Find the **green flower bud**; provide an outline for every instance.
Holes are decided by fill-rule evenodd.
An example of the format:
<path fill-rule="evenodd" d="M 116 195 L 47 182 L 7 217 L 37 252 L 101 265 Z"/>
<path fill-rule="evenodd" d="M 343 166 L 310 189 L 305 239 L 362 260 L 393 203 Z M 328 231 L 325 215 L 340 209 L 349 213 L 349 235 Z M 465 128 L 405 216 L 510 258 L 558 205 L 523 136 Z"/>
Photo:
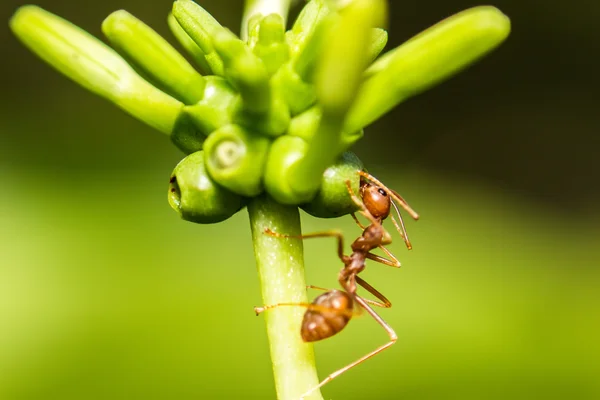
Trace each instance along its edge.
<path fill-rule="evenodd" d="M 317 106 L 315 106 L 294 117 L 290 123 L 287 134 L 293 136 L 297 136 L 302 138 L 308 143 L 312 142 L 313 139 L 319 128 L 322 115 L 322 110 Z M 360 129 L 360 131 L 348 133 L 349 132 L 342 132 L 336 151 L 339 154 L 351 147 L 353 144 L 364 136 L 364 131 Z"/>
<path fill-rule="evenodd" d="M 423 91 L 458 72 L 496 47 L 507 37 L 510 30 L 510 20 L 496 8 L 489 6 L 481 6 L 466 10 L 444 20 L 379 58 L 366 72 L 367 79 L 360 88 L 345 125 L 347 131 L 356 131 L 370 124 L 402 101 Z"/>
<path fill-rule="evenodd" d="M 135 117 L 164 133 L 171 134 L 181 111 L 182 103 L 156 88 L 140 77 L 125 60 L 112 49 L 85 31 L 65 20 L 36 6 L 23 6 L 15 13 L 10 22 L 10 27 L 18 38 L 35 53 L 59 71 L 85 88 L 107 99 Z"/>
<path fill-rule="evenodd" d="M 251 38 L 255 23 L 262 18 L 262 15 L 268 15 L 275 14 L 282 17 L 282 24 L 285 28 L 286 23 L 285 19 L 288 14 L 292 0 L 279 0 L 275 1 L 271 0 L 247 0 L 245 1 L 241 32 L 241 39 L 249 43 L 254 39 Z"/>
<path fill-rule="evenodd" d="M 367 52 L 367 59 L 369 64 L 373 62 L 385 47 L 387 43 L 388 39 L 388 34 L 384 29 L 378 28 L 374 28 L 371 32 L 371 38 Z"/>
<path fill-rule="evenodd" d="M 186 154 L 190 154 L 197 151 L 201 150 L 204 142 L 207 136 L 196 124 L 194 119 L 190 114 L 186 112 L 184 106 L 184 112 L 182 112 L 177 120 L 173 129 L 173 132 L 170 137 L 172 142 L 181 150 Z"/>
<path fill-rule="evenodd" d="M 185 157 L 175 168 L 170 180 L 168 199 L 171 206 L 185 220 L 197 223 L 205 224 L 221 222 L 229 218 L 245 206 L 245 199 L 241 196 L 237 195 L 218 185 L 212 180 L 205 170 L 204 153 L 200 151 Z"/>
<path fill-rule="evenodd" d="M 206 85 L 203 97 L 201 101 L 194 105 L 184 107 L 184 113 L 188 114 L 198 128 L 206 135 L 208 135 L 215 130 L 232 122 L 232 116 L 237 100 L 237 93 L 225 79 L 217 76 L 205 76 Z"/>
<path fill-rule="evenodd" d="M 215 49 L 223 61 L 224 67 L 224 75 L 239 92 L 243 101 L 244 108 L 253 113 L 266 113 L 271 105 L 269 78 L 265 65 L 240 39 L 228 30 L 223 29 L 217 33 L 213 39 Z"/>
<path fill-rule="evenodd" d="M 316 95 L 314 85 L 306 82 L 295 71 L 289 62 L 280 68 L 273 77 L 271 81 L 275 91 L 280 94 L 289 109 L 292 116 L 297 115 L 308 108 L 316 102 Z"/>
<path fill-rule="evenodd" d="M 258 23 L 258 35 L 256 44 L 251 47 L 253 51 L 263 62 L 267 70 L 268 75 L 271 76 L 289 59 L 289 49 L 284 37 L 285 29 L 282 17 L 277 14 L 271 14 L 261 19 Z"/>
<path fill-rule="evenodd" d="M 193 1 L 189 0 L 176 0 L 173 5 L 172 13 L 182 28 L 189 36 L 200 48 L 205 55 L 206 60 L 214 74 L 221 76 L 223 75 L 223 68 L 222 61 L 219 56 L 214 50 L 213 41 L 214 36 L 220 31 L 224 29 L 209 13 Z"/>
<path fill-rule="evenodd" d="M 326 169 L 322 177 L 320 189 L 315 198 L 308 203 L 303 204 L 299 207 L 311 215 L 320 218 L 333 218 L 348 214 L 357 211 L 358 208 L 349 195 L 346 183 L 349 180 L 353 192 L 358 195 L 360 187 L 360 177 L 356 172 L 363 169 L 363 164 L 353 152 L 345 152 L 335 164 Z"/>
<path fill-rule="evenodd" d="M 266 113 L 253 113 L 245 108 L 245 104 L 240 97 L 233 107 L 233 119 L 234 123 L 247 127 L 249 129 L 264 135 L 273 136 L 278 136 L 284 134 L 288 128 L 291 119 L 289 110 L 286 103 L 281 94 L 270 88 L 271 92 L 270 98 L 272 103 Z"/>
<path fill-rule="evenodd" d="M 248 36 L 246 42 L 249 48 L 254 49 L 258 41 L 260 28 L 259 25 L 263 18 L 264 18 L 263 14 L 255 14 L 248 19 Z"/>
<path fill-rule="evenodd" d="M 181 26 L 172 13 L 169 13 L 167 21 L 171 31 L 175 37 L 197 65 L 201 73 L 205 75 L 212 75 L 213 73 L 206 59 L 206 55 L 202 50 L 190 37 Z"/>
<path fill-rule="evenodd" d="M 312 27 L 310 36 L 307 36 L 303 41 L 302 45 L 293 56 L 290 62 L 293 70 L 304 81 L 308 83 L 314 83 L 316 66 L 318 65 L 323 49 L 323 42 L 326 41 L 325 34 L 327 31 L 326 27 L 327 23 L 330 19 L 334 19 L 334 16 L 329 15 L 320 19 L 318 24 Z"/>
<path fill-rule="evenodd" d="M 230 124 L 232 119 L 231 116 L 236 99 L 237 94 L 225 79 L 215 76 L 207 76 L 205 79 L 206 83 L 203 97 L 201 101 L 194 105 L 184 106 L 181 114 L 177 121 L 176 126 L 171 137 L 174 144 L 187 154 L 189 154 L 202 149 L 204 141 L 210 133 L 223 126 Z"/>
<path fill-rule="evenodd" d="M 206 168 L 211 177 L 222 186 L 238 194 L 249 197 L 255 196 L 263 192 L 263 175 L 270 143 L 269 138 L 255 133 L 251 133 L 239 126 L 231 124 L 222 127 L 211 134 L 204 143 L 204 147 L 206 154 Z"/>
<path fill-rule="evenodd" d="M 310 0 L 303 8 L 290 31 L 286 32 L 286 37 L 287 41 L 290 46 L 291 55 L 296 56 L 303 51 L 307 41 L 314 33 L 317 27 L 331 11 L 327 6 L 324 0 Z"/>
<path fill-rule="evenodd" d="M 200 100 L 204 91 L 204 79 L 186 60 L 183 56 L 155 31 L 125 10 L 119 10 L 108 16 L 102 24 L 102 30 L 113 46 L 123 55 L 130 60 L 163 89 L 188 104 L 194 104 Z"/>
<path fill-rule="evenodd" d="M 293 205 L 305 203 L 311 200 L 315 193 L 297 193 L 290 184 L 291 171 L 293 171 L 304 157 L 308 146 L 301 138 L 287 135 L 277 137 L 271 146 L 268 157 L 264 175 L 265 188 L 270 195 L 279 203 Z"/>
<path fill-rule="evenodd" d="M 316 84 L 318 102 L 326 114 L 345 115 L 354 101 L 356 94 L 363 79 L 363 73 L 370 60 L 366 57 L 371 43 L 370 34 L 371 30 L 384 21 L 386 13 L 386 4 L 384 0 L 354 0 L 340 12 L 340 17 L 332 21 L 327 29 L 325 47 L 322 52 L 317 69 Z"/>

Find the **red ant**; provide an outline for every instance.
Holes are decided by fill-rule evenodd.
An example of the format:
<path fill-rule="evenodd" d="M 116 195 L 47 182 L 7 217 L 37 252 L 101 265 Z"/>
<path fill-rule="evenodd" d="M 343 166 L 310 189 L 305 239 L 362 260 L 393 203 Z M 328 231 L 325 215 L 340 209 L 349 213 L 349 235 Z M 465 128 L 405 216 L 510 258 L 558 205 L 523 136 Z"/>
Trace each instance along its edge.
<path fill-rule="evenodd" d="M 352 199 L 359 208 L 362 215 L 370 221 L 370 225 L 364 227 L 353 214 L 354 219 L 363 230 L 363 234 L 351 244 L 352 254 L 348 256 L 343 254 L 343 235 L 338 231 L 331 231 L 295 236 L 303 239 L 321 237 L 337 237 L 337 252 L 344 265 L 338 276 L 338 280 L 343 290 L 330 290 L 312 285 L 307 288 L 327 291 L 310 303 L 282 303 L 254 308 L 257 315 L 267 310 L 281 306 L 301 306 L 307 308 L 301 326 L 301 336 L 304 342 L 312 342 L 328 338 L 341 331 L 348 323 L 354 314 L 354 304 L 358 304 L 382 326 L 389 336 L 389 342 L 379 347 L 351 363 L 329 375 L 316 386 L 301 396 L 302 399 L 343 373 L 386 349 L 396 342 L 397 336 L 395 332 L 368 304 L 389 309 L 392 304 L 384 295 L 357 275 L 365 269 L 366 258 L 394 267 L 399 267 L 401 263 L 383 246 L 391 243 L 391 235 L 382 227 L 382 222 L 390 213 L 390 202 L 398 212 L 397 206 L 389 199 L 397 200 L 415 219 L 419 217 L 399 195 L 365 172 L 359 171 L 361 178 L 360 194 L 363 202 L 352 191 L 349 180 L 345 183 Z M 356 294 L 357 284 L 373 295 L 380 301 L 366 299 Z M 410 250 L 411 246 L 402 221 L 400 228 L 392 215 L 393 222 Z M 394 260 L 389 260 L 371 253 L 376 248 L 380 248 Z M 286 238 L 292 237 L 266 229 L 265 233 L 275 237 Z M 402 220 L 399 211 L 398 216 Z"/>

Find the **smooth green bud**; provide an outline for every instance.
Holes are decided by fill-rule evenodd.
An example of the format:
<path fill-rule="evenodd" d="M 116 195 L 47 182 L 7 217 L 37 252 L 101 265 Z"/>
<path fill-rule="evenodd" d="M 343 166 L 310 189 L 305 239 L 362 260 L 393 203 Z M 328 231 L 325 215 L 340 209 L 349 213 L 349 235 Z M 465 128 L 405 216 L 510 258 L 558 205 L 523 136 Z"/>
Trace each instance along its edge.
<path fill-rule="evenodd" d="M 190 114 L 186 112 L 186 108 L 190 106 L 185 106 L 182 112 L 176 122 L 173 132 L 170 137 L 172 142 L 181 150 L 186 154 L 190 154 L 200 150 L 203 148 L 203 144 L 207 136 L 196 124 L 194 119 Z"/>
<path fill-rule="evenodd" d="M 314 83 L 316 66 L 319 63 L 320 57 L 323 51 L 323 44 L 326 40 L 325 35 L 327 31 L 326 26 L 328 21 L 334 18 L 334 16 L 329 16 L 324 18 L 312 29 L 312 33 L 304 41 L 302 46 L 294 55 L 290 62 L 294 72 L 297 73 L 302 80 L 308 83 Z"/>
<path fill-rule="evenodd" d="M 327 6 L 324 0 L 311 0 L 304 6 L 296 20 L 291 30 L 286 32 L 286 39 L 290 47 L 291 55 L 296 56 L 302 52 L 307 42 L 321 22 L 329 15 L 331 11 Z"/>
<path fill-rule="evenodd" d="M 168 198 L 170 206 L 180 214 L 181 218 L 188 221 L 204 224 L 216 223 L 226 220 L 244 207 L 246 199 L 216 184 L 206 172 L 204 160 L 204 152 L 199 151 L 184 158 L 176 167 L 170 179 Z"/>
<path fill-rule="evenodd" d="M 367 52 L 367 56 L 368 64 L 372 63 L 386 46 L 388 39 L 388 34 L 384 29 L 378 28 L 374 28 L 371 32 L 371 37 L 369 45 Z"/>
<path fill-rule="evenodd" d="M 263 18 L 258 23 L 257 41 L 255 45 L 251 47 L 253 51 L 263 62 L 267 70 L 268 75 L 271 76 L 289 59 L 289 49 L 285 40 L 285 28 L 282 17 L 276 14 L 272 14 Z"/>
<path fill-rule="evenodd" d="M 297 166 L 304 157 L 308 146 L 301 138 L 287 135 L 277 137 L 271 146 L 268 157 L 264 175 L 265 186 L 268 193 L 279 203 L 293 205 L 305 203 L 311 200 L 315 193 L 297 193 L 290 184 L 291 173 Z"/>
<path fill-rule="evenodd" d="M 360 88 L 345 125 L 347 131 L 354 131 L 367 126 L 404 100 L 421 92 L 453 75 L 496 47 L 508 36 L 510 29 L 510 20 L 496 8 L 489 6 L 482 6 L 466 10 L 444 20 L 379 58 L 366 72 L 367 79 Z"/>
<path fill-rule="evenodd" d="M 232 122 L 232 114 L 235 107 L 237 97 L 237 93 L 225 79 L 217 76 L 205 76 L 206 83 L 204 95 L 202 100 L 194 105 L 184 107 L 184 113 L 188 114 L 200 131 L 207 135 L 215 130 Z"/>
<path fill-rule="evenodd" d="M 294 71 L 290 63 L 287 63 L 280 68 L 273 77 L 271 81 L 274 88 L 281 96 L 289 109 L 292 116 L 297 115 L 308 108 L 316 102 L 316 95 L 314 85 L 306 82 Z"/>
<path fill-rule="evenodd" d="M 222 61 L 216 52 L 214 51 L 213 40 L 216 34 L 224 29 L 209 13 L 193 1 L 189 0 L 176 0 L 173 5 L 172 13 L 182 28 L 189 36 L 200 48 L 205 55 L 206 60 L 214 74 L 222 76 L 223 72 L 223 68 Z"/>
<path fill-rule="evenodd" d="M 228 30 L 224 29 L 214 36 L 214 42 L 215 49 L 223 61 L 224 67 L 224 75 L 239 92 L 243 101 L 243 107 L 253 113 L 266 113 L 271 105 L 271 100 L 269 82 L 269 76 L 266 68 L 262 60 L 252 53 L 252 51 L 236 36 Z"/>
<path fill-rule="evenodd" d="M 315 80 L 319 104 L 327 114 L 344 116 L 354 101 L 356 94 L 363 79 L 363 73 L 369 62 L 368 50 L 371 43 L 371 30 L 385 20 L 386 10 L 386 4 L 384 0 L 354 0 L 343 9 L 339 18 L 331 20 L 325 36 L 324 48 L 321 52 Z"/>
<path fill-rule="evenodd" d="M 291 118 L 288 107 L 281 94 L 270 88 L 271 92 L 270 98 L 272 103 L 266 113 L 255 113 L 251 112 L 244 107 L 245 103 L 240 97 L 234 106 L 233 117 L 234 123 L 244 126 L 260 134 L 271 136 L 278 136 L 284 134 L 288 128 Z"/>
<path fill-rule="evenodd" d="M 315 135 L 319 128 L 322 115 L 322 111 L 318 106 L 314 106 L 291 119 L 287 134 L 293 136 L 297 136 L 302 138 L 308 143 L 312 142 Z M 346 150 L 359 140 L 364 136 L 364 130 L 353 132 L 342 132 L 336 151 L 338 154 Z"/>
<path fill-rule="evenodd" d="M 263 177 L 267 155 L 269 151 L 270 140 L 266 137 L 255 133 L 251 133 L 239 126 L 231 124 L 222 127 L 211 134 L 204 143 L 204 147 L 206 155 L 206 168 L 211 177 L 222 186 L 238 194 L 249 197 L 255 196 L 263 192 Z"/>
<path fill-rule="evenodd" d="M 349 180 L 353 192 L 358 195 L 360 187 L 360 177 L 356 172 L 363 169 L 363 164 L 353 152 L 345 152 L 337 162 L 325 170 L 322 177 L 320 189 L 315 198 L 308 203 L 303 204 L 299 207 L 311 215 L 320 218 L 333 218 L 348 214 L 357 211 L 358 208 L 350 196 L 345 182 Z"/>
<path fill-rule="evenodd" d="M 170 29 L 172 33 L 196 64 L 203 75 L 212 75 L 213 73 L 206 59 L 206 55 L 202 50 L 190 37 L 181 26 L 172 13 L 169 13 L 167 21 Z"/>
<path fill-rule="evenodd" d="M 285 19 L 288 14 L 292 0 L 247 0 L 245 1 L 241 31 L 241 39 L 249 43 L 251 42 L 249 35 L 251 35 L 253 30 L 253 22 L 256 22 L 256 16 L 276 14 L 283 17 L 282 24 L 284 27 L 286 22 Z"/>
<path fill-rule="evenodd" d="M 248 37 L 246 41 L 249 48 L 253 49 L 258 41 L 259 33 L 259 24 L 264 17 L 262 14 L 254 14 L 248 21 Z"/>
<path fill-rule="evenodd" d="M 187 104 L 194 104 L 202 98 L 205 83 L 203 78 L 187 61 L 183 56 L 155 31 L 125 10 L 119 10 L 108 16 L 102 24 L 102 30 L 113 46 L 117 50 L 138 67 L 164 90 Z"/>
<path fill-rule="evenodd" d="M 173 133 L 171 139 L 175 145 L 187 154 L 189 154 L 202 149 L 204 141 L 209 134 L 219 128 L 231 123 L 232 117 L 231 117 L 237 94 L 225 79 L 217 76 L 205 76 L 206 84 L 202 100 L 194 105 L 184 106 Z"/>
<path fill-rule="evenodd" d="M 318 190 L 321 176 L 326 168 L 333 164 L 335 160 L 339 157 L 340 153 L 336 151 L 340 145 L 340 135 L 342 127 L 340 119 L 336 118 L 330 118 L 324 113 L 320 120 L 318 128 L 311 142 L 307 143 L 307 147 L 303 157 L 290 169 L 288 177 L 289 183 L 298 197 L 312 199 Z"/>
<path fill-rule="evenodd" d="M 36 6 L 24 6 L 19 8 L 10 21 L 10 27 L 18 38 L 35 53 L 59 71 L 85 88 L 109 100 L 128 113 L 164 133 L 171 134 L 181 111 L 182 103 L 156 88 L 138 75 L 127 62 L 112 49 L 85 31 L 63 19 Z"/>

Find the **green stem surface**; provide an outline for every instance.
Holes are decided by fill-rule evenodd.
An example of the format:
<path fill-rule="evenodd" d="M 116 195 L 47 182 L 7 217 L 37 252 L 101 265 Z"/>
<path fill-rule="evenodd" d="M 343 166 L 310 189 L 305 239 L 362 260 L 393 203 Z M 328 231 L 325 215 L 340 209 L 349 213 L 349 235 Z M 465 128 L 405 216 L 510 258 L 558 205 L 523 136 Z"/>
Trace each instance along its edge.
<path fill-rule="evenodd" d="M 303 246 L 302 240 L 297 238 L 278 238 L 264 233 L 267 228 L 278 233 L 297 236 L 301 234 L 300 218 L 297 206 L 287 206 L 279 203 L 264 194 L 253 199 L 248 206 L 254 248 L 264 304 L 269 305 L 280 303 L 307 303 L 304 273 Z M 305 308 L 292 306 L 275 308 L 264 312 L 268 335 L 277 396 L 279 400 L 297 400 L 305 393 L 319 384 L 316 369 L 312 344 L 302 342 L 300 331 L 300 326 Z M 323 400 L 317 389 L 306 400 Z"/>

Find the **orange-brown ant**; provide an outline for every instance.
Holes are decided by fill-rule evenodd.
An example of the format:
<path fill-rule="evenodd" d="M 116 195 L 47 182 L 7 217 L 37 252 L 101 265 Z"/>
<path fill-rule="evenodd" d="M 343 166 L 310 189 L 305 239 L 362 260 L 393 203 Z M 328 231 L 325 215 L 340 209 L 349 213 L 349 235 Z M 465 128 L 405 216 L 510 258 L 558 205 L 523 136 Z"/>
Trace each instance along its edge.
<path fill-rule="evenodd" d="M 337 241 L 337 252 L 344 265 L 338 276 L 338 280 L 343 290 L 331 290 L 314 286 L 307 287 L 327 291 L 310 303 L 281 303 L 254 308 L 257 315 L 267 310 L 282 306 L 299 306 L 307 308 L 301 326 L 301 336 L 304 342 L 312 342 L 328 338 L 343 330 L 354 314 L 355 303 L 359 305 L 380 324 L 389 336 L 389 341 L 355 361 L 334 372 L 325 378 L 316 386 L 301 396 L 302 399 L 343 373 L 388 348 L 396 342 L 397 334 L 368 304 L 385 308 L 391 307 L 391 303 L 384 295 L 357 275 L 365 269 L 366 258 L 391 266 L 399 267 L 399 261 L 383 246 L 391 243 L 391 236 L 382 225 L 382 221 L 389 215 L 390 203 L 399 211 L 389 197 L 399 202 L 415 219 L 419 217 L 399 195 L 365 172 L 360 171 L 361 181 L 360 192 L 363 202 L 353 193 L 349 181 L 345 183 L 354 203 L 358 206 L 360 214 L 370 221 L 370 225 L 364 227 L 353 214 L 355 220 L 363 230 L 362 235 L 351 244 L 352 254 L 348 256 L 343 253 L 343 235 L 338 231 L 329 231 L 297 236 L 293 236 L 298 238 L 335 237 Z M 380 301 L 365 299 L 357 294 L 357 284 L 373 295 Z M 410 249 L 410 243 L 402 222 L 402 229 L 392 216 L 395 226 Z M 395 261 L 389 260 L 371 253 L 376 248 L 380 248 Z M 265 233 L 275 237 L 286 238 L 293 237 L 266 229 Z M 398 211 L 398 217 L 402 220 Z"/>

